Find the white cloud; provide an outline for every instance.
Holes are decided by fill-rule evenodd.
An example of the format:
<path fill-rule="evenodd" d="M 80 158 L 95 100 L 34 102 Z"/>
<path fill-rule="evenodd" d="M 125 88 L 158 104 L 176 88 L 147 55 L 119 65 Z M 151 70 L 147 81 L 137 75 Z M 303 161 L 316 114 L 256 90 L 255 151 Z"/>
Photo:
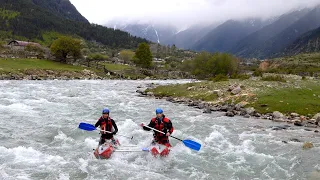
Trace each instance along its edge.
<path fill-rule="evenodd" d="M 87 1 L 83 0 L 70 0 L 82 15 L 87 18 L 91 23 L 104 24 L 109 21 L 115 19 L 137 20 L 148 21 L 165 23 L 169 23 L 180 26 L 202 22 L 213 22 L 224 21 L 230 19 L 237 19 L 251 17 L 260 17 L 264 18 L 283 14 L 288 11 L 295 8 L 312 7 L 320 3 L 320 0 L 156 0 L 158 1 L 150 0 L 91 0 Z"/>

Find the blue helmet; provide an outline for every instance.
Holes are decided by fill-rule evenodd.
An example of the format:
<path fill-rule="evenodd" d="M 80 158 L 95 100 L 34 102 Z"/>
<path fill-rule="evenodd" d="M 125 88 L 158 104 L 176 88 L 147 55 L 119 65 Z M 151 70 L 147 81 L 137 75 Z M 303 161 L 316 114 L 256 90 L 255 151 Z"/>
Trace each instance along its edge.
<path fill-rule="evenodd" d="M 110 112 L 108 108 L 104 108 L 102 112 L 102 114 L 109 114 L 109 112 Z"/>
<path fill-rule="evenodd" d="M 157 108 L 156 110 L 156 114 L 162 114 L 163 112 L 164 111 L 160 108 Z"/>

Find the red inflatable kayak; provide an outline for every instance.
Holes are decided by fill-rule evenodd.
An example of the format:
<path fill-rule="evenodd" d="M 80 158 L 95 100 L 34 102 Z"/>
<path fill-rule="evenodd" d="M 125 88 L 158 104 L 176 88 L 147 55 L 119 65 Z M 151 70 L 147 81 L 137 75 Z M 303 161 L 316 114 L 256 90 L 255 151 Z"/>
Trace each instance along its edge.
<path fill-rule="evenodd" d="M 165 145 L 160 144 L 156 144 L 154 145 L 153 145 L 149 148 L 152 155 L 156 157 L 158 156 L 163 157 L 168 156 L 170 151 L 170 147 L 165 146 Z"/>
<path fill-rule="evenodd" d="M 119 145 L 120 147 L 120 144 L 118 140 L 116 140 L 116 144 L 114 144 L 110 141 L 106 141 L 105 143 L 97 147 L 94 152 L 94 156 L 98 159 L 109 159 L 114 151 Z"/>

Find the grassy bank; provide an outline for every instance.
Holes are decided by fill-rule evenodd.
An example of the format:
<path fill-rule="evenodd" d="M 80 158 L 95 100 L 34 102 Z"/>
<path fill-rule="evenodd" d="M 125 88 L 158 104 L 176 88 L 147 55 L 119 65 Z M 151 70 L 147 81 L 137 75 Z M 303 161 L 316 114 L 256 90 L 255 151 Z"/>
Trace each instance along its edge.
<path fill-rule="evenodd" d="M 36 70 L 51 70 L 68 71 L 72 71 L 79 72 L 83 70 L 84 70 L 84 68 L 80 66 L 75 66 L 61 63 L 47 60 L 31 59 L 0 59 L 0 72 L 4 73 L 9 72 L 13 73 L 16 72 L 20 72 L 31 69 Z"/>
<path fill-rule="evenodd" d="M 287 82 L 275 81 L 264 81 L 259 78 L 254 78 L 243 80 L 232 79 L 228 81 L 218 82 L 205 81 L 205 82 L 172 85 L 166 86 L 159 86 L 153 89 L 146 90 L 153 92 L 156 96 L 165 97 L 169 96 L 174 97 L 181 97 L 209 102 L 213 104 L 222 104 L 226 102 L 230 103 L 232 102 L 237 103 L 243 101 L 248 102 L 247 107 L 254 107 L 258 113 L 264 113 L 278 111 L 286 114 L 294 112 L 304 115 L 320 113 L 320 81 L 311 79 L 303 80 L 297 76 L 293 76 L 289 77 L 286 77 Z M 234 95 L 228 90 L 230 85 L 236 85 L 241 87 L 241 93 Z"/>

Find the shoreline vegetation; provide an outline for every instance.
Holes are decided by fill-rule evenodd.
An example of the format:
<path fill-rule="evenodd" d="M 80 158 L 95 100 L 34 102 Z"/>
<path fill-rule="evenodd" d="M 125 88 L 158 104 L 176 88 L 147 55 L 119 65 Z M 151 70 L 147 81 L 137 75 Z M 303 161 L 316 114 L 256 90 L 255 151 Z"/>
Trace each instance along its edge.
<path fill-rule="evenodd" d="M 215 82 L 211 81 L 206 81 L 183 84 L 168 85 L 162 86 L 154 84 L 144 89 L 139 88 L 137 91 L 141 96 L 147 96 L 161 99 L 165 99 L 170 102 L 184 104 L 195 108 L 202 109 L 204 113 L 210 113 L 216 111 L 225 112 L 225 115 L 230 117 L 237 116 L 242 116 L 248 118 L 254 118 L 270 120 L 277 122 L 284 122 L 298 126 L 302 126 L 308 128 L 304 130 L 318 132 L 317 127 L 320 120 L 320 80 L 310 77 L 307 78 L 295 75 L 283 75 L 284 81 L 267 81 L 265 77 L 274 75 L 265 73 L 263 77 L 253 77 L 244 80 L 234 79 L 230 79 L 226 81 Z M 274 130 L 286 129 L 291 126 L 275 126 Z"/>

